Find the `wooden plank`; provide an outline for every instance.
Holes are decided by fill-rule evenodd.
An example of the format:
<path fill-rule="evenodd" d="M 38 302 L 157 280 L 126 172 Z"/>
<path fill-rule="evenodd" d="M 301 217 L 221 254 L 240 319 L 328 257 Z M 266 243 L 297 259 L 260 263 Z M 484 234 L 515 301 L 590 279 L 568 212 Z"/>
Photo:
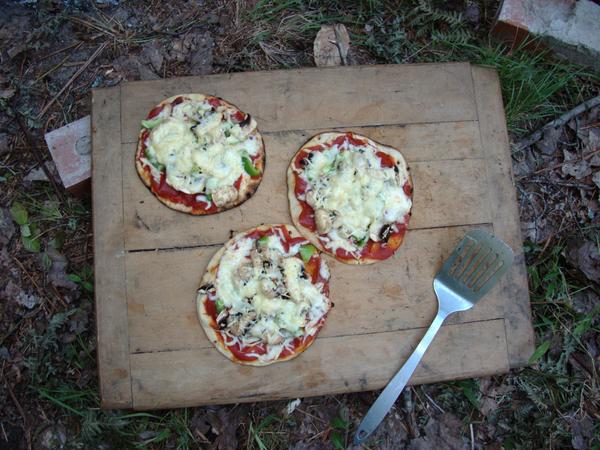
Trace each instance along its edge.
<path fill-rule="evenodd" d="M 242 206 L 214 216 L 194 217 L 171 210 L 159 203 L 140 181 L 133 165 L 133 160 L 134 144 L 123 144 L 126 156 L 124 169 L 124 189 L 126 248 L 130 250 L 174 247 L 179 246 L 210 245 L 224 242 L 234 233 L 262 223 L 290 223 L 285 173 L 290 159 L 307 136 L 299 133 L 279 133 L 265 137 L 267 152 L 267 166 L 263 181 L 254 196 Z M 413 161 L 409 159 L 415 188 L 413 216 L 409 225 L 411 229 L 484 223 L 489 223 L 491 215 L 487 198 L 487 181 L 485 177 L 485 161 L 481 159 L 454 159 L 454 149 L 461 148 L 456 153 L 463 154 L 462 146 L 457 145 L 447 148 L 435 143 L 437 138 L 432 135 L 431 147 L 443 149 L 443 159 L 432 161 Z M 424 147 L 422 143 L 411 144 L 404 138 L 406 154 L 415 154 Z M 416 139 L 426 133 L 421 130 L 410 135 Z M 439 139 L 443 143 L 448 139 Z M 394 144 L 393 140 L 385 141 Z M 378 133 L 383 135 L 381 128 Z"/>
<path fill-rule="evenodd" d="M 123 142 L 128 143 L 137 141 L 140 120 L 161 100 L 180 93 L 197 92 L 220 96 L 232 102 L 256 118 L 262 132 L 387 124 L 464 121 L 476 118 L 469 63 L 436 64 L 355 66 L 225 74 L 130 83 L 123 84 L 122 89 L 124 103 L 122 116 Z"/>
<path fill-rule="evenodd" d="M 516 193 L 512 180 L 512 168 L 509 145 L 499 80 L 496 72 L 491 69 L 473 66 L 472 74 L 476 91 L 477 107 L 483 148 L 487 157 L 490 201 L 493 217 L 494 233 L 509 243 L 516 253 L 516 262 L 502 281 L 500 288 L 507 301 L 504 313 L 509 357 L 511 367 L 518 367 L 526 364 L 534 349 L 534 335 L 531 320 L 531 312 L 529 299 L 527 275 L 522 245 L 519 216 L 516 199 Z"/>
<path fill-rule="evenodd" d="M 93 206 L 95 294 L 98 349 L 97 352 L 102 408 L 126 408 L 132 405 L 126 296 L 123 224 L 123 204 L 120 133 L 120 88 L 92 90 L 92 196 Z"/>
<path fill-rule="evenodd" d="M 376 389 L 383 387 L 400 367 L 424 333 L 424 328 L 394 332 L 342 337 L 318 338 L 310 349 L 299 357 L 286 363 L 257 368 L 232 364 L 213 348 L 137 354 L 131 356 L 134 408 L 139 410 L 212 404 L 246 402 L 310 396 Z M 417 384 L 502 373 L 508 371 L 508 364 L 503 319 L 489 321 L 443 326 L 411 380 L 411 384 Z"/>
<path fill-rule="evenodd" d="M 319 337 L 351 335 L 416 328 L 427 326 L 435 316 L 437 304 L 432 287 L 432 280 L 439 267 L 469 227 L 449 227 L 410 232 L 404 245 L 392 259 L 370 267 L 358 267 L 342 264 L 328 258 L 332 275 L 330 286 L 332 300 L 335 304 Z M 183 250 L 128 253 L 126 263 L 128 269 L 127 286 L 130 345 L 132 352 L 144 352 L 207 348 L 212 348 L 199 324 L 195 304 L 196 288 L 208 262 L 219 246 Z M 503 318 L 505 299 L 501 292 L 494 290 L 489 296 L 470 311 L 451 316 L 447 323 L 459 323 Z"/>

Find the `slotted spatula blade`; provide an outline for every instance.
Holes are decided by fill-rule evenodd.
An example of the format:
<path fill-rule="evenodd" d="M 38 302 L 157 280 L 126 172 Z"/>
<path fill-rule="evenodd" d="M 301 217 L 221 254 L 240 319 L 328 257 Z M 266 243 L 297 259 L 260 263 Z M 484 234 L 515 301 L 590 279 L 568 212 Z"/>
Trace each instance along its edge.
<path fill-rule="evenodd" d="M 434 278 L 433 287 L 438 299 L 438 312 L 431 325 L 419 344 L 400 370 L 389 383 L 371 407 L 356 431 L 354 442 L 357 446 L 365 441 L 384 418 L 406 385 L 447 316 L 453 313 L 470 309 L 494 286 L 513 263 L 514 253 L 508 245 L 498 238 L 483 230 L 477 229 L 467 233 L 448 258 Z"/>
<path fill-rule="evenodd" d="M 435 276 L 434 284 L 443 284 L 456 295 L 462 297 L 466 302 L 474 304 L 486 294 L 498 281 L 511 266 L 514 259 L 514 252 L 506 243 L 486 231 L 480 229 L 476 229 L 468 232 L 460 242 Z M 438 299 L 441 303 L 442 299 Z"/>

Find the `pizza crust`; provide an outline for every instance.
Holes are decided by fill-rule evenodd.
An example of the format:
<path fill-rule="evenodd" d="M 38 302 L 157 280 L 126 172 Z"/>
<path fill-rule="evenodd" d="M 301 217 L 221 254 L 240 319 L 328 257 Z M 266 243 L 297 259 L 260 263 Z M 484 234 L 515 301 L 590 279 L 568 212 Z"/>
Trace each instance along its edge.
<path fill-rule="evenodd" d="M 301 233 L 306 238 L 321 251 L 333 257 L 337 260 L 346 264 L 359 265 L 372 264 L 383 260 L 366 256 L 362 256 L 358 259 L 342 259 L 338 257 L 324 246 L 318 236 L 318 233 L 307 228 L 302 225 L 299 220 L 302 211 L 302 207 L 295 194 L 296 182 L 294 174 L 293 165 L 297 155 L 302 151 L 310 147 L 330 142 L 340 136 L 348 134 L 345 132 L 323 132 L 312 137 L 302 145 L 292 158 L 287 170 L 288 194 L 289 203 L 292 222 Z M 407 165 L 399 150 L 393 147 L 382 144 L 363 135 L 351 133 L 353 136 L 366 141 L 375 146 L 381 151 L 391 154 L 397 162 L 401 162 L 407 170 L 407 184 L 413 189 L 412 178 L 410 174 L 410 170 Z M 404 238 L 403 236 L 396 239 L 395 245 L 393 247 L 394 253 L 400 247 Z M 394 153 L 398 153 L 401 159 L 396 158 Z"/>
<path fill-rule="evenodd" d="M 207 215 L 214 214 L 228 210 L 240 205 L 250 198 L 254 194 L 261 182 L 263 177 L 266 165 L 266 157 L 264 141 L 256 125 L 255 119 L 251 116 L 251 122 L 255 125 L 253 131 L 247 136 L 254 136 L 260 141 L 260 147 L 258 153 L 260 155 L 254 162 L 256 168 L 260 170 L 260 175 L 254 179 L 244 172 L 237 198 L 221 207 L 216 207 L 216 211 L 207 212 L 201 209 L 195 209 L 182 203 L 175 202 L 152 191 L 152 176 L 149 169 L 142 164 L 140 160 L 143 149 L 142 135 L 145 128 L 141 128 L 138 138 L 138 143 L 135 155 L 135 164 L 138 175 L 147 188 L 154 194 L 157 199 L 168 207 L 178 211 L 194 215 Z M 195 101 L 201 101 L 212 98 L 217 99 L 226 107 L 235 109 L 241 111 L 237 106 L 220 98 L 208 95 L 190 93 L 192 94 L 181 94 L 170 97 L 160 102 L 155 108 L 169 104 L 179 97 L 185 97 Z"/>
<path fill-rule="evenodd" d="M 218 351 L 230 360 L 239 364 L 253 366 L 264 366 L 279 362 L 290 360 L 298 356 L 311 346 L 324 323 L 326 315 L 331 307 L 331 300 L 327 298 L 328 311 L 326 311 L 322 317 L 319 327 L 315 334 L 306 339 L 303 345 L 296 348 L 294 352 L 288 355 L 270 361 L 250 360 L 244 360 L 237 358 L 235 354 L 231 352 L 219 337 L 215 329 L 217 325 L 212 317 L 206 312 L 205 303 L 208 299 L 208 295 L 199 292 L 196 301 L 197 310 L 201 325 L 209 340 L 217 349 Z M 220 261 L 227 248 L 235 242 L 239 234 L 232 238 L 220 248 L 210 260 L 208 264 L 205 272 L 201 280 L 200 287 L 210 284 L 214 286 L 216 283 L 216 277 Z M 266 230 L 278 226 L 285 226 L 289 232 L 292 238 L 302 236 L 295 228 L 290 225 L 282 224 L 274 224 L 272 225 L 264 225 L 247 230 L 240 234 L 246 234 L 256 230 Z"/>

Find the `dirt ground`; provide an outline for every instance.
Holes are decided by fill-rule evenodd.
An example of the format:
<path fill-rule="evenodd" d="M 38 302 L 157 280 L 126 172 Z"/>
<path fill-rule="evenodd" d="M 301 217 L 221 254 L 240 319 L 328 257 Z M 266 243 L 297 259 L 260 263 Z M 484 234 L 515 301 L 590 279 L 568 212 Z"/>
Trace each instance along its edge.
<path fill-rule="evenodd" d="M 487 35 L 497 7 L 496 1 L 408 2 L 357 1 L 353 2 L 207 0 L 159 2 L 104 0 L 0 0 L 0 371 L 0 449 L 100 448 L 321 449 L 349 449 L 353 430 L 378 394 L 372 393 L 319 397 L 299 400 L 141 413 L 99 411 L 93 307 L 93 255 L 90 198 L 79 199 L 64 191 L 43 138 L 45 133 L 89 114 L 91 88 L 115 86 L 123 81 L 313 65 L 312 41 L 322 23 L 345 22 L 351 37 L 349 64 L 391 63 L 466 60 L 493 65 L 500 71 L 513 149 L 514 171 L 526 250 L 537 347 L 530 366 L 501 376 L 407 388 L 367 447 L 373 449 L 600 448 L 600 391 L 598 381 L 600 362 L 600 207 L 600 107 L 591 108 L 542 133 L 540 139 L 524 142 L 523 138 L 572 107 L 599 94 L 599 75 L 545 56 L 502 50 Z"/>

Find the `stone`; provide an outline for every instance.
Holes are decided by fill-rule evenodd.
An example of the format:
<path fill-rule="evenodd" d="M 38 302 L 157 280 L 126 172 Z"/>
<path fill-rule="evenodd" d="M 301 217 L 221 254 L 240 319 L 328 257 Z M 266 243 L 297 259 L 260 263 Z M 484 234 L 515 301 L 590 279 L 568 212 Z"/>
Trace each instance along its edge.
<path fill-rule="evenodd" d="M 536 36 L 541 36 L 545 44 L 559 55 L 576 63 L 592 67 L 595 71 L 600 71 L 600 10 L 600 4 L 592 0 L 504 0 L 492 31 L 495 36 L 510 43 L 511 47 L 520 44 L 526 39 Z M 533 48 L 540 47 L 536 44 Z"/>
<path fill-rule="evenodd" d="M 83 196 L 89 193 L 90 188 L 91 170 L 91 125 L 90 116 L 86 116 L 78 120 L 46 134 L 45 139 L 62 182 L 65 188 L 74 195 Z"/>

